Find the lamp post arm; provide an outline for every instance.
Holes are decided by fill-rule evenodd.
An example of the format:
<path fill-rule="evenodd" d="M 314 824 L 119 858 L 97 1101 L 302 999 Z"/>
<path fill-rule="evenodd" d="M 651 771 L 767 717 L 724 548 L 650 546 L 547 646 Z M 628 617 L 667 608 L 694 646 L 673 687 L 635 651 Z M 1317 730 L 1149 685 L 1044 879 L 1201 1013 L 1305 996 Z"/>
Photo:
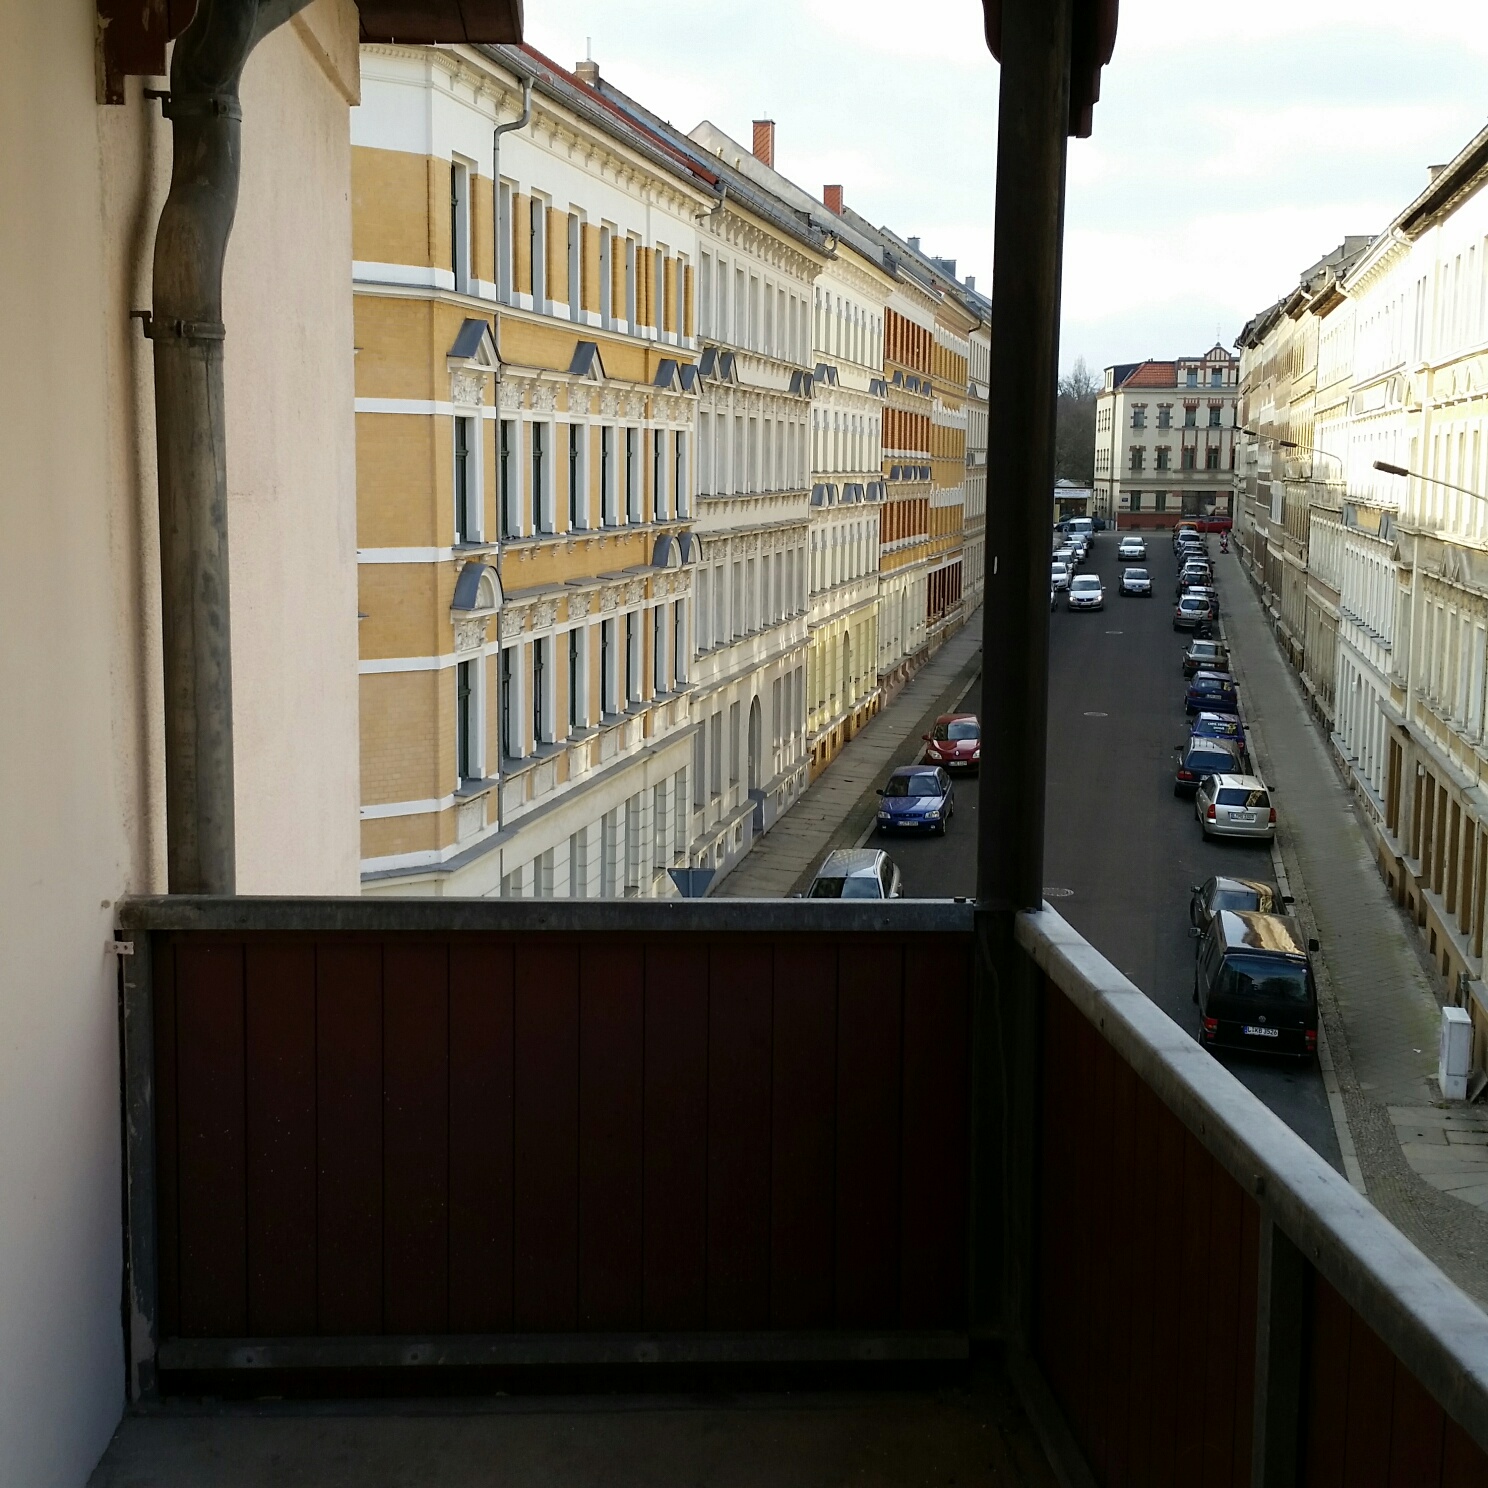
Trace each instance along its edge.
<path fill-rule="evenodd" d="M 1372 467 L 1385 474 L 1403 478 L 1412 478 L 1458 492 L 1480 501 L 1488 501 L 1488 497 L 1468 488 L 1439 478 L 1428 476 L 1388 462 L 1375 460 Z"/>

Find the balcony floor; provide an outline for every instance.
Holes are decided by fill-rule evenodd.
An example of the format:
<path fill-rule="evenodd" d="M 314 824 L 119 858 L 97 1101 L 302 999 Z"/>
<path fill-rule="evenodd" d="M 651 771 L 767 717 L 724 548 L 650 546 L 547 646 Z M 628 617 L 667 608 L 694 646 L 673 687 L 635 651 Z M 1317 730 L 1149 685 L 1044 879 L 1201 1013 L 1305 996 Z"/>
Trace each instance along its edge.
<path fill-rule="evenodd" d="M 939 1388 L 657 1395 L 516 1396 L 347 1403 L 170 1404 L 124 1419 L 88 1488 L 381 1488 L 428 1484 L 451 1488 L 638 1488 L 670 1483 L 695 1488 L 818 1488 L 822 1485 L 1029 1485 L 1052 1488 L 1056 1481 L 1007 1376 L 990 1362 Z"/>

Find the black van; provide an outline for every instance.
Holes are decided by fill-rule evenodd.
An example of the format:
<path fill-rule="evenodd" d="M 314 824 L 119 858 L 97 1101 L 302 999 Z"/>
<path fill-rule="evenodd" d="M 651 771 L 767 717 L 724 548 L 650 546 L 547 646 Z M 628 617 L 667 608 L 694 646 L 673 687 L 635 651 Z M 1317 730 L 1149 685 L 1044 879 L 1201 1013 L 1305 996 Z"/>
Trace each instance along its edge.
<path fill-rule="evenodd" d="M 1317 949 L 1317 942 L 1304 940 L 1293 918 L 1246 911 L 1222 910 L 1214 916 L 1198 945 L 1195 969 L 1194 998 L 1201 1014 L 1200 1043 L 1210 1049 L 1221 1047 L 1292 1056 L 1308 1062 L 1316 1057 L 1318 1017 L 1316 989 L 1308 952 Z"/>

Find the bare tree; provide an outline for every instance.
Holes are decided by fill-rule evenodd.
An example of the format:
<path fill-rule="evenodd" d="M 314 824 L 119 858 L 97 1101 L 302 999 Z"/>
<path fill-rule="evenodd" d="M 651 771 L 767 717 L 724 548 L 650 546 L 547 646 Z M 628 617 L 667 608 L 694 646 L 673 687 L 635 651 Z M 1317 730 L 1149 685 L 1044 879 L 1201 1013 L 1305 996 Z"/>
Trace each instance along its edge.
<path fill-rule="evenodd" d="M 1096 400 L 1101 383 L 1080 356 L 1066 375 L 1060 378 L 1057 389 L 1055 475 L 1085 486 L 1093 485 Z"/>

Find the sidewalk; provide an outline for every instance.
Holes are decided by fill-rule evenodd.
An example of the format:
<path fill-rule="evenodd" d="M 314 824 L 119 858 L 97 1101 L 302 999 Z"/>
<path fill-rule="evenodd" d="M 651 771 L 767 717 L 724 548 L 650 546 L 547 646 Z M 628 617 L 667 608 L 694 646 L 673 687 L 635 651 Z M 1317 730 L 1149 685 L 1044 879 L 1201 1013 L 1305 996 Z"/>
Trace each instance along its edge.
<path fill-rule="evenodd" d="M 1306 704 L 1299 680 L 1281 656 L 1254 589 L 1235 555 L 1217 557 L 1225 607 L 1224 624 L 1253 751 L 1278 803 L 1278 852 L 1302 921 L 1322 944 L 1318 980 L 1324 1034 L 1332 1063 L 1330 1096 L 1349 1173 L 1384 1214 L 1479 1302 L 1488 1305 L 1488 1121 L 1478 1108 L 1441 1102 L 1434 1079 L 1440 1006 L 1411 929 L 1378 872 L 1352 792 L 1345 783 Z"/>
<path fill-rule="evenodd" d="M 840 753 L 797 802 L 739 863 L 717 889 L 718 897 L 781 898 L 792 893 L 832 847 L 853 846 L 873 820 L 872 813 L 859 823 L 860 803 L 889 768 L 912 760 L 898 758 L 911 740 L 917 747 L 925 715 L 949 710 L 980 670 L 981 613 L 979 608 Z"/>

